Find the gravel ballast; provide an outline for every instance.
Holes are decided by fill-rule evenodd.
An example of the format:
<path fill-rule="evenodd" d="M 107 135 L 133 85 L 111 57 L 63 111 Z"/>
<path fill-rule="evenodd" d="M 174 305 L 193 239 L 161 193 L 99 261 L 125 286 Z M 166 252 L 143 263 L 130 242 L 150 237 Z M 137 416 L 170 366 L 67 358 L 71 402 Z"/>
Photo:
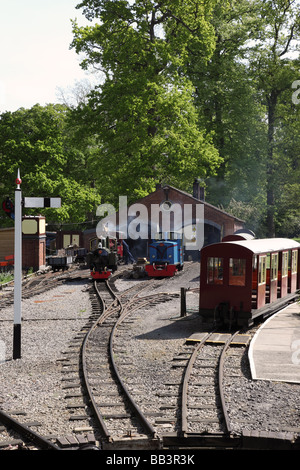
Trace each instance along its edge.
<path fill-rule="evenodd" d="M 91 313 L 89 290 L 91 283 L 87 280 L 73 280 L 22 302 L 22 358 L 16 360 L 12 360 L 13 332 L 13 306 L 0 309 L 0 406 L 4 411 L 19 410 L 27 413 L 28 419 L 39 421 L 41 425 L 37 431 L 44 435 L 64 436 L 73 430 L 64 398 L 65 394 L 62 379 L 62 357 L 69 344 L 80 330 L 86 324 Z M 180 287 L 193 289 L 199 287 L 199 263 L 187 263 L 185 270 L 173 278 L 152 284 L 148 292 L 164 292 L 177 293 L 178 297 L 162 304 L 151 307 L 144 311 L 133 313 L 139 319 L 132 324 L 128 341 L 128 349 L 133 359 L 133 368 L 137 367 L 142 377 L 136 382 L 142 404 L 144 391 L 146 404 L 149 400 L 149 388 L 153 394 L 163 390 L 165 379 L 164 365 L 171 362 L 173 358 L 184 345 L 186 338 L 202 328 L 201 319 L 196 314 L 198 306 L 198 293 L 193 291 L 187 292 L 187 317 L 180 319 Z M 294 384 L 260 381 L 252 381 L 247 358 L 243 358 L 242 373 L 240 377 L 227 387 L 227 399 L 233 406 L 231 415 L 235 431 L 238 433 L 245 427 L 264 430 L 288 430 L 300 435 L 299 386 Z M 121 278 L 115 281 L 116 289 L 121 292 L 144 280 L 125 279 Z M 161 399 L 157 396 L 161 406 L 167 403 Z M 129 374 L 128 383 L 135 380 Z M 240 415 L 240 405 L 245 407 Z M 125 329 L 120 338 L 127 333 Z"/>
<path fill-rule="evenodd" d="M 60 360 L 69 343 L 88 320 L 91 308 L 88 291 L 89 284 L 85 281 L 75 281 L 57 287 L 47 292 L 23 301 L 22 306 L 21 359 L 12 360 L 13 336 L 13 306 L 0 310 L 0 339 L 2 347 L 2 354 L 0 368 L 1 375 L 0 386 L 0 406 L 5 411 L 18 410 L 26 412 L 31 421 L 35 420 L 41 422 L 38 431 L 42 434 L 58 434 L 67 432 L 68 416 L 64 400 L 65 390 L 62 389 L 62 376 Z"/>

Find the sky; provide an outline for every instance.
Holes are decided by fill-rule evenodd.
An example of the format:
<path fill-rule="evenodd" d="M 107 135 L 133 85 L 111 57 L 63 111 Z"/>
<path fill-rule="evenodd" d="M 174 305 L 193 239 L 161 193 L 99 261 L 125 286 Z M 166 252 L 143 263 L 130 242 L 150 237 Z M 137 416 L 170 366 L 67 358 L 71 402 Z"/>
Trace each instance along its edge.
<path fill-rule="evenodd" d="M 38 103 L 43 106 L 49 103 L 62 102 L 59 98 L 59 89 L 73 88 L 78 81 L 89 79 L 89 75 L 80 68 L 80 58 L 76 53 L 74 49 L 70 50 L 70 44 L 73 38 L 71 20 L 77 18 L 79 25 L 88 24 L 82 14 L 82 9 L 76 10 L 75 6 L 81 2 L 78 0 L 0 0 L 1 5 L 0 16 L 0 113 L 7 111 L 15 111 L 21 107 L 30 108 Z"/>

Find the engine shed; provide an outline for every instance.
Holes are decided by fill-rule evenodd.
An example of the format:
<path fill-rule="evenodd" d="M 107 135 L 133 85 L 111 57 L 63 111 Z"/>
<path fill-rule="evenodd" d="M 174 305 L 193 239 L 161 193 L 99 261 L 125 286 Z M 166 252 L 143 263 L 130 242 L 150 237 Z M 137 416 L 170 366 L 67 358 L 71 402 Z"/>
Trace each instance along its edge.
<path fill-rule="evenodd" d="M 173 206 L 177 204 L 181 207 L 183 213 L 185 205 L 191 207 L 191 219 L 184 222 L 193 226 L 197 220 L 197 207 L 200 206 L 203 208 L 204 235 L 203 246 L 221 241 L 224 236 L 230 235 L 239 230 L 244 229 L 245 222 L 206 201 L 205 196 L 205 191 L 196 178 L 193 183 L 193 190 L 192 194 L 169 185 L 157 185 L 156 190 L 152 193 L 135 202 L 144 204 L 148 209 L 150 215 L 152 205 L 158 205 L 162 213 L 173 211 Z"/>
<path fill-rule="evenodd" d="M 213 243 L 221 241 L 223 237 L 235 233 L 237 230 L 244 229 L 245 222 L 219 208 L 212 205 L 205 200 L 205 193 L 197 178 L 193 183 L 193 189 L 192 194 L 169 185 L 164 185 L 158 184 L 155 191 L 140 199 L 130 206 L 128 212 L 135 213 L 135 207 L 141 204 L 146 210 L 148 218 L 143 221 L 144 226 L 148 226 L 148 240 L 142 239 L 127 240 L 134 257 L 143 257 L 148 256 L 147 246 L 151 238 L 151 232 L 153 228 L 153 222 L 152 213 L 153 207 L 157 207 L 160 214 L 160 220 L 156 228 L 157 233 L 163 231 L 161 222 L 164 217 L 172 219 L 172 214 L 176 207 L 181 208 L 182 218 L 182 223 L 181 228 L 175 225 L 170 227 L 171 232 L 183 229 L 185 233 L 190 234 L 190 238 L 185 239 L 183 235 L 184 255 L 185 261 L 190 260 L 199 261 L 200 257 L 199 249 L 193 248 L 193 239 L 195 232 L 198 219 L 196 214 L 200 213 L 203 214 L 203 233 L 201 233 L 201 247 Z M 119 219 L 120 212 L 116 212 L 116 221 L 117 229 L 126 233 L 135 216 L 128 216 L 125 225 L 121 225 Z M 185 217 L 185 209 L 190 207 L 190 217 Z M 194 245 L 199 246 L 198 240 Z"/>

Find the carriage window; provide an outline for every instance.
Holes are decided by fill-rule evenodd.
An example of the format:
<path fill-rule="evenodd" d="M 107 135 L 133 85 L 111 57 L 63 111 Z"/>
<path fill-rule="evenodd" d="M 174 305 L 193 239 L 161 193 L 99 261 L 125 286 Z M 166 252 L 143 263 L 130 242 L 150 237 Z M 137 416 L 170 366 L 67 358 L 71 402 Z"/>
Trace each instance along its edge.
<path fill-rule="evenodd" d="M 259 263 L 258 280 L 258 284 L 262 284 L 266 283 L 266 256 L 263 256 L 259 257 Z"/>
<path fill-rule="evenodd" d="M 288 275 L 288 252 L 283 252 L 282 255 L 282 277 L 284 277 Z"/>
<path fill-rule="evenodd" d="M 271 280 L 276 280 L 278 277 L 278 253 L 274 254 L 272 254 L 271 263 Z"/>
<path fill-rule="evenodd" d="M 246 276 L 246 260 L 244 259 L 238 259 L 230 258 L 229 261 L 229 285 L 238 286 L 245 286 Z"/>
<path fill-rule="evenodd" d="M 292 251 L 292 273 L 297 273 L 297 269 L 298 255 L 298 251 L 296 250 L 294 251 Z"/>
<path fill-rule="evenodd" d="M 223 284 L 223 258 L 219 258 L 211 257 L 207 259 L 207 283 L 210 284 Z"/>

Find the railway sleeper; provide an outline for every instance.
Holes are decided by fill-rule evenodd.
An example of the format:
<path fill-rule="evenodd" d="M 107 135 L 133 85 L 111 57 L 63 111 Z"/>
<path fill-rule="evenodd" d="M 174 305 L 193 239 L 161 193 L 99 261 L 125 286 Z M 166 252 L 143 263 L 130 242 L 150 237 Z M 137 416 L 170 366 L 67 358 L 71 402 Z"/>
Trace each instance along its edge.
<path fill-rule="evenodd" d="M 64 437 L 57 438 L 56 441 L 60 448 L 79 448 L 84 445 L 87 446 L 98 446 L 98 444 L 93 433 L 91 432 L 86 433 L 88 434 L 68 435 Z M 99 446 L 98 449 L 99 451 Z"/>
<path fill-rule="evenodd" d="M 294 439 L 294 434 L 287 432 L 262 431 L 256 430 L 243 430 L 241 435 L 235 435 L 220 433 L 186 433 L 182 435 L 176 432 L 169 433 L 165 433 L 162 437 L 163 448 L 171 448 L 175 446 L 188 448 L 191 447 L 201 449 L 201 448 L 222 449 L 227 448 L 249 450 L 300 450 L 300 439 Z"/>

